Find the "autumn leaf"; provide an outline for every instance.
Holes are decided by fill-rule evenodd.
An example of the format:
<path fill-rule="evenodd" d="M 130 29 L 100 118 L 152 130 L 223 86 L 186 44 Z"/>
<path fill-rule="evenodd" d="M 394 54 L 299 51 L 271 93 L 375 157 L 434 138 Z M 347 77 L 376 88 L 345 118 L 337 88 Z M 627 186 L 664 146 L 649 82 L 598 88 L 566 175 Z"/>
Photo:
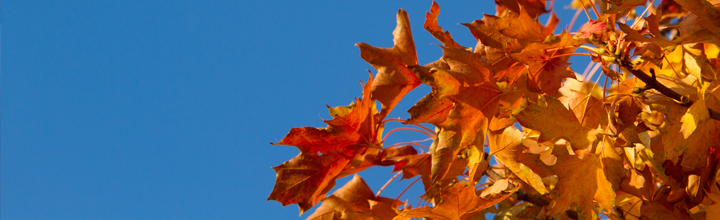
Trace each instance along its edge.
<path fill-rule="evenodd" d="M 525 50 L 520 53 L 511 55 L 513 58 L 520 61 L 528 66 L 528 79 L 527 86 L 530 91 L 541 93 L 545 93 L 551 96 L 555 96 L 562 85 L 563 80 L 566 78 L 571 78 L 575 79 L 575 75 L 567 62 L 562 59 L 553 58 L 552 56 L 545 51 L 531 50 Z"/>
<path fill-rule="evenodd" d="M 706 21 L 701 23 L 705 24 L 709 24 L 708 27 L 716 30 L 720 29 L 720 1 L 714 0 L 715 1 L 695 0 L 687 0 L 683 1 L 675 1 L 684 8 L 690 11 L 698 17 Z"/>
<path fill-rule="evenodd" d="M 597 19 L 588 21 L 574 34 L 565 31 L 553 33 L 557 26 L 563 26 L 553 12 L 544 26 L 535 19 L 547 11 L 545 1 L 527 0 L 496 0 L 498 13 L 464 24 L 477 41 L 475 48 L 463 48 L 438 23 L 440 7 L 434 2 L 426 14 L 423 27 L 441 43 L 442 58 L 422 66 L 418 62 L 407 13 L 399 10 L 393 48 L 378 48 L 359 42 L 361 56 L 379 72 L 363 86 L 363 96 L 347 106 L 329 107 L 331 117 L 326 128 L 294 128 L 278 143 L 299 147 L 300 155 L 274 168 L 277 174 L 276 185 L 268 199 L 286 204 L 298 204 L 302 212 L 323 201 L 310 219 L 484 219 L 485 213 L 497 213 L 496 218 L 541 219 L 595 219 L 603 215 L 613 219 L 681 219 L 711 217 L 718 212 L 709 212 L 720 202 L 717 184 L 720 144 L 720 122 L 716 111 L 720 106 L 720 60 L 718 19 L 720 2 L 716 0 L 662 1 L 659 6 L 644 11 L 638 7 L 654 4 L 648 1 L 612 0 L 600 3 L 574 1 L 571 7 L 587 14 L 597 13 Z M 410 203 L 400 210 L 397 200 L 376 196 L 358 176 L 332 195 L 324 197 L 338 179 L 374 166 L 393 166 L 393 172 L 401 172 L 403 179 L 417 178 L 425 189 L 417 204 L 431 204 L 413 208 Z M 418 128 L 401 128 L 426 133 L 433 140 L 426 153 L 418 143 L 431 139 L 386 144 L 381 134 L 385 123 L 395 121 Z M 384 119 L 402 98 L 422 82 L 433 90 L 408 110 L 410 119 Z M 570 58 L 589 54 L 592 61 L 578 80 L 569 65 Z M 601 83 L 597 70 L 601 70 L 609 82 Z M 374 101 L 380 101 L 382 109 L 379 114 Z"/>
<path fill-rule="evenodd" d="M 283 206 L 291 204 L 298 204 L 300 209 L 301 214 L 311 208 L 326 196 L 324 195 L 334 186 L 336 178 L 340 173 L 348 164 L 350 160 L 341 155 L 333 154 L 320 156 L 311 154 L 300 153 L 298 156 L 280 165 L 272 168 L 277 172 L 276 182 L 268 200 L 275 200 L 282 203 Z"/>
<path fill-rule="evenodd" d="M 455 49 L 465 49 L 458 44 L 452 39 L 452 35 L 447 31 L 443 31 L 443 29 L 437 24 L 437 20 L 440 10 L 439 6 L 434 0 L 433 2 L 430 11 L 426 13 L 426 19 L 424 24 L 424 28 L 429 32 L 437 39 L 443 43 L 447 47 Z"/>
<path fill-rule="evenodd" d="M 623 23 L 617 22 L 618 27 L 625 33 L 628 35 L 625 38 L 626 40 L 644 42 L 650 42 L 659 46 L 664 47 L 675 46 L 675 43 L 672 42 L 665 39 L 660 35 L 655 35 L 651 37 L 645 37 L 641 34 L 627 25 Z"/>
<path fill-rule="evenodd" d="M 425 96 L 412 107 L 408 111 L 411 117 L 406 121 L 406 125 L 407 124 L 430 123 L 431 124 L 437 125 L 443 122 L 447 118 L 451 108 L 455 103 L 449 99 L 445 98 L 438 98 L 437 94 L 432 93 Z"/>
<path fill-rule="evenodd" d="M 590 95 L 576 91 L 572 90 L 571 96 L 564 96 L 559 99 L 563 104 L 571 110 L 572 110 L 579 122 L 581 122 L 582 126 L 596 128 L 601 125 L 607 125 L 607 112 L 603 108 L 601 101 L 594 97 Z"/>
<path fill-rule="evenodd" d="M 708 148 L 717 142 L 715 123 L 707 123 L 707 126 L 701 127 L 685 138 L 681 131 L 682 127 L 681 119 L 687 113 L 688 109 L 675 102 L 665 99 L 661 99 L 650 105 L 652 109 L 662 112 L 665 116 L 664 124 L 658 129 L 662 138 L 661 141 L 664 151 L 664 157 L 677 165 L 679 157 L 685 153 L 700 155 L 707 155 Z M 704 165 L 705 157 L 683 157 L 682 165 L 692 170 Z"/>
<path fill-rule="evenodd" d="M 701 124 L 709 119 L 709 114 L 708 109 L 705 104 L 705 99 L 699 99 L 694 103 L 680 119 L 681 123 L 681 127 L 680 131 L 686 140 L 699 126 L 703 126 Z"/>
<path fill-rule="evenodd" d="M 613 104 L 614 110 L 617 114 L 617 119 L 620 121 L 614 121 L 610 122 L 618 126 L 617 133 L 622 132 L 628 127 L 634 127 L 638 114 L 642 112 L 643 103 L 635 97 L 628 95 L 619 95 L 617 100 Z"/>
<path fill-rule="evenodd" d="M 355 219 L 392 219 L 397 215 L 393 210 L 401 203 L 388 198 L 376 197 L 373 192 L 361 177 L 356 174 L 349 182 L 335 192 L 330 196 L 324 199 L 322 205 L 311 215 L 306 219 L 321 219 L 325 220 L 346 219 L 350 218 Z"/>
<path fill-rule="evenodd" d="M 520 124 L 524 126 L 540 132 L 539 142 L 549 141 L 553 142 L 561 138 L 567 139 L 574 150 L 581 150 L 589 148 L 591 143 L 595 140 L 595 133 L 592 128 L 582 126 L 573 112 L 567 109 L 561 102 L 556 99 L 545 95 L 537 97 L 537 101 L 526 99 L 525 105 L 521 111 L 514 115 Z"/>
<path fill-rule="evenodd" d="M 489 138 L 488 142 L 492 155 L 503 164 L 508 167 L 511 171 L 526 183 L 533 187 L 539 194 L 547 194 L 549 191 L 544 185 L 542 181 L 542 177 L 536 173 L 526 165 L 523 162 L 531 164 L 524 160 L 533 160 L 528 157 L 523 157 L 523 152 L 525 149 L 522 143 L 524 133 L 513 127 L 508 127 L 503 130 L 498 132 L 491 132 L 488 134 Z"/>
<path fill-rule="evenodd" d="M 522 50 L 523 46 L 518 39 L 511 38 L 501 33 L 496 27 L 498 25 L 502 18 L 486 14 L 482 20 L 476 20 L 470 23 L 461 23 L 470 29 L 469 30 L 478 41 L 479 46 L 475 48 L 476 52 L 481 52 L 477 50 L 482 50 L 488 63 L 492 65 L 490 69 L 494 72 L 498 72 L 511 66 L 515 61 L 509 58 L 509 54 Z"/>
<path fill-rule="evenodd" d="M 441 192 L 442 201 L 434 207 L 422 207 L 408 210 L 404 210 L 394 219 L 429 218 L 436 219 L 459 220 L 468 219 L 480 211 L 495 204 L 511 195 L 513 193 L 506 193 L 494 197 L 482 198 L 477 195 L 474 187 L 466 182 L 459 182 L 454 184 L 447 189 Z"/>
<path fill-rule="evenodd" d="M 406 94 L 411 90 L 418 86 L 420 82 L 417 78 L 406 66 L 418 64 L 417 57 L 410 27 L 409 19 L 406 11 L 400 9 L 397 14 L 397 24 L 396 28 L 393 32 L 394 38 L 394 46 L 391 48 L 377 48 L 361 42 L 356 44 L 361 50 L 361 57 L 379 71 L 376 78 L 372 85 L 372 97 L 382 103 L 382 110 L 380 118 L 384 118 L 402 98 Z"/>
<path fill-rule="evenodd" d="M 520 13 L 520 6 L 522 6 L 522 9 L 526 10 L 528 15 L 533 18 L 537 18 L 539 15 L 549 12 L 547 11 L 545 1 L 539 0 L 497 0 L 496 3 L 499 7 L 507 8 L 509 10 L 515 13 Z M 501 14 L 503 9 L 499 8 L 498 9 L 499 14 Z"/>
<path fill-rule="evenodd" d="M 574 209 L 572 205 L 576 205 L 579 216 L 583 216 L 587 219 L 592 219 L 598 214 L 595 210 L 595 203 L 599 206 L 600 210 L 610 211 L 614 205 L 615 197 L 615 193 L 620 187 L 621 180 L 625 173 L 622 163 L 622 159 L 616 151 L 613 143 L 606 139 L 599 144 L 594 150 L 594 152 L 581 159 L 574 155 L 569 155 L 565 149 L 556 148 L 554 154 L 559 158 L 555 165 L 550 167 L 559 180 L 552 195 L 555 202 L 549 212 L 552 215 L 559 214 L 569 209 Z"/>
<path fill-rule="evenodd" d="M 467 163 L 467 160 L 460 161 L 455 159 L 457 155 L 462 149 L 478 148 L 482 149 L 488 124 L 488 119 L 479 111 L 467 105 L 459 104 L 453 106 L 447 120 L 442 123 L 439 127 L 436 138 L 430 150 L 432 156 L 431 183 L 438 181 L 447 177 L 454 177 L 448 173 L 463 172 L 465 167 L 458 167 L 462 170 L 453 170 L 454 164 L 463 163 Z"/>
<path fill-rule="evenodd" d="M 524 8 L 520 8 L 520 12 L 517 17 L 512 18 L 506 17 L 502 19 L 496 24 L 496 28 L 503 34 L 511 38 L 517 39 L 523 42 L 541 42 L 545 39 L 545 35 L 543 33 L 543 26 L 539 22 L 534 20 L 527 12 Z"/>
<path fill-rule="evenodd" d="M 337 151 L 355 151 L 378 143 L 378 123 L 375 119 L 376 109 L 370 95 L 370 86 L 374 82 L 372 76 L 363 87 L 363 99 L 356 99 L 354 103 L 349 106 L 331 108 L 329 106 L 330 113 L 334 118 L 324 122 L 328 124 L 327 128 L 321 129 L 310 127 L 294 128 L 279 142 L 273 144 L 277 145 L 288 145 L 295 146 L 303 152 L 311 154 L 318 153 L 327 153 Z"/>
<path fill-rule="evenodd" d="M 482 64 L 472 60 L 473 54 L 447 48 L 444 48 L 446 60 L 450 68 L 460 72 L 434 68 L 429 70 L 424 67 L 416 66 L 412 68 L 421 80 L 433 88 L 433 92 L 429 95 L 438 100 L 449 99 L 455 103 L 447 114 L 447 120 L 437 120 L 440 129 L 438 133 L 435 148 L 431 149 L 432 155 L 432 182 L 444 178 L 455 160 L 456 155 L 461 149 L 482 146 L 489 121 L 486 115 L 492 115 L 495 108 L 496 96 L 500 94 L 497 86 L 493 83 L 488 69 Z M 479 96 L 470 94 L 484 94 Z M 432 107 L 424 109 L 434 110 Z M 459 121 L 466 118 L 468 121 Z"/>

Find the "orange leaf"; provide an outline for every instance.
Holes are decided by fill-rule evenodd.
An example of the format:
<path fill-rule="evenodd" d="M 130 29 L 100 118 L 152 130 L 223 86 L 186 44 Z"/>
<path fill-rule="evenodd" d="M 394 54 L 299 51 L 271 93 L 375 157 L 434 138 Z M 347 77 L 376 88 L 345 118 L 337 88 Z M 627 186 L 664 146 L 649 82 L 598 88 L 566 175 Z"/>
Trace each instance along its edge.
<path fill-rule="evenodd" d="M 586 94 L 576 91 L 572 90 L 572 94 L 570 97 L 564 96 L 560 98 L 560 101 L 571 109 L 579 121 L 582 120 L 582 125 L 587 127 L 596 128 L 601 125 L 607 125 L 607 112 L 603 109 L 601 101 L 596 98 Z"/>
<path fill-rule="evenodd" d="M 420 82 L 417 78 L 406 66 L 418 64 L 417 57 L 410 27 L 408 16 L 406 11 L 400 9 L 397 15 L 397 24 L 396 28 L 393 32 L 394 38 L 394 44 L 393 48 L 377 48 L 361 42 L 356 44 L 361 50 L 361 57 L 379 71 L 378 72 L 376 79 L 372 84 L 372 97 L 382 103 L 382 110 L 380 118 L 384 118 L 402 98 L 407 93 L 418 86 Z"/>
<path fill-rule="evenodd" d="M 672 42 L 665 39 L 660 35 L 656 35 L 651 37 L 645 37 L 641 34 L 626 24 L 619 22 L 617 22 L 618 27 L 624 32 L 628 35 L 624 38 L 631 41 L 648 42 L 664 47 L 675 46 L 675 43 Z"/>
<path fill-rule="evenodd" d="M 337 151 L 353 151 L 379 143 L 378 137 L 378 123 L 373 116 L 377 111 L 370 97 L 370 87 L 373 82 L 372 75 L 367 84 L 364 84 L 363 99 L 356 99 L 355 103 L 349 106 L 329 108 L 330 114 L 335 118 L 324 121 L 328 124 L 327 128 L 321 129 L 310 127 L 294 128 L 279 142 L 273 144 L 277 145 L 289 145 L 298 147 L 302 152 L 311 153 L 325 153 Z"/>
<path fill-rule="evenodd" d="M 447 31 L 443 31 L 443 30 L 437 23 L 437 18 L 440 11 L 440 7 L 434 0 L 430 10 L 431 11 L 426 13 L 426 19 L 424 24 L 424 28 L 429 32 L 437 39 L 443 43 L 447 47 L 457 49 L 465 49 L 458 44 L 452 39 L 452 35 Z"/>
<path fill-rule="evenodd" d="M 505 17 L 497 23 L 496 28 L 503 34 L 508 37 L 517 39 L 524 42 L 541 42 L 545 39 L 545 35 L 543 33 L 543 26 L 537 21 L 528 15 L 524 8 L 521 8 L 518 16 L 510 18 L 511 17 Z"/>
<path fill-rule="evenodd" d="M 474 54 L 463 50 L 444 48 L 447 65 L 457 71 L 451 71 L 440 68 L 434 68 L 429 71 L 426 67 L 416 66 L 412 67 L 413 70 L 423 82 L 431 86 L 433 90 L 428 100 L 438 100 L 430 103 L 437 103 L 441 100 L 448 99 L 456 103 L 450 109 L 445 120 L 436 117 L 434 122 L 440 129 L 431 149 L 432 158 L 432 182 L 445 178 L 455 160 L 456 155 L 461 149 L 476 147 L 482 149 L 488 124 L 488 119 L 486 115 L 492 115 L 497 105 L 497 97 L 501 93 L 494 83 L 487 68 L 476 60 Z M 438 112 L 437 108 L 424 108 Z M 445 107 L 440 114 L 444 115 Z"/>
<path fill-rule="evenodd" d="M 272 168 L 277 172 L 275 187 L 267 200 L 275 200 L 282 203 L 283 206 L 291 204 L 298 204 L 300 209 L 301 214 L 312 207 L 325 197 L 325 194 L 334 186 L 336 178 L 340 173 L 348 164 L 350 160 L 339 154 L 325 154 L 321 156 L 301 153 L 298 156 L 280 165 Z"/>
<path fill-rule="evenodd" d="M 564 214 L 565 210 L 574 209 L 573 204 L 577 205 L 577 211 L 579 216 L 583 216 L 587 219 L 592 219 L 596 218 L 598 213 L 594 210 L 596 202 L 600 210 L 610 211 L 613 208 L 616 194 L 615 193 L 620 187 L 621 180 L 625 173 L 622 158 L 616 152 L 612 143 L 606 140 L 596 147 L 595 153 L 591 153 L 580 160 L 576 155 L 569 155 L 565 149 L 555 148 L 554 152 L 558 159 L 557 163 L 550 167 L 559 179 L 552 196 L 555 202 L 550 210 L 548 211 L 550 215 L 555 215 Z"/>
<path fill-rule="evenodd" d="M 516 13 L 520 13 L 520 5 L 525 10 L 526 10 L 530 17 L 535 18 L 544 13 L 548 12 L 546 9 L 545 1 L 539 0 L 495 0 L 498 7 L 502 6 Z"/>
<path fill-rule="evenodd" d="M 473 185 L 471 185 L 466 182 L 457 182 L 448 189 L 441 191 L 441 195 L 442 201 L 434 207 L 422 207 L 414 209 L 407 209 L 402 211 L 395 219 L 428 218 L 437 219 L 460 220 L 468 219 L 477 213 L 503 200 L 512 194 L 512 192 L 505 193 L 494 197 L 484 198 L 479 197 L 476 193 Z"/>
<path fill-rule="evenodd" d="M 680 119 L 687 113 L 688 109 L 682 106 L 675 101 L 664 98 L 651 105 L 652 109 L 662 112 L 665 116 L 664 124 L 659 129 L 662 145 L 664 149 L 664 157 L 677 165 L 680 156 L 684 154 L 697 155 L 693 156 L 687 155 L 683 157 L 682 166 L 691 170 L 705 166 L 705 161 L 709 147 L 718 142 L 718 129 L 716 129 L 716 122 L 710 123 L 705 123 L 706 126 L 697 127 L 686 139 L 682 132 L 683 124 Z"/>
<path fill-rule="evenodd" d="M 705 28 L 716 30 L 720 30 L 720 1 L 694 0 L 686 0 L 682 1 L 675 1 L 675 2 L 705 21 L 700 23 L 707 24 Z"/>
<path fill-rule="evenodd" d="M 482 151 L 488 124 L 488 120 L 482 112 L 470 106 L 462 104 L 455 104 L 449 114 L 448 119 L 439 126 L 439 130 L 430 150 L 432 156 L 431 183 L 434 183 L 442 179 L 447 178 L 454 177 L 464 172 L 464 166 L 457 166 L 461 163 L 467 163 L 467 160 L 456 160 L 457 153 L 466 148 L 478 148 L 480 153 Z"/>
<path fill-rule="evenodd" d="M 407 120 L 406 124 L 429 123 L 438 125 L 444 121 L 447 117 L 454 102 L 446 98 L 438 98 L 436 94 L 430 93 L 424 97 L 408 110 L 408 112 L 411 116 L 411 118 Z"/>
<path fill-rule="evenodd" d="M 403 174 L 402 179 L 409 179 L 418 175 L 420 175 L 429 183 L 430 176 L 431 162 L 431 158 L 430 154 L 424 153 L 426 154 L 410 155 L 406 155 L 393 157 L 392 160 L 396 161 L 395 166 L 393 172 L 402 170 Z"/>
<path fill-rule="evenodd" d="M 494 72 L 498 72 L 507 68 L 516 62 L 509 58 L 509 54 L 515 52 L 522 50 L 524 46 L 516 39 L 506 36 L 499 31 L 496 27 L 501 20 L 502 19 L 491 15 L 484 15 L 483 19 L 474 21 L 471 23 L 463 23 L 463 25 L 467 26 L 472 34 L 478 40 L 479 45 L 476 49 L 484 50 L 485 57 L 488 63 L 492 64 L 491 69 Z"/>
<path fill-rule="evenodd" d="M 322 205 L 310 216 L 306 219 L 346 219 L 353 216 L 353 219 L 363 218 L 372 219 L 377 219 L 383 217 L 382 219 L 391 219 L 396 215 L 392 210 L 398 206 L 401 202 L 392 202 L 380 210 L 378 205 L 372 206 L 371 201 L 376 204 L 388 202 L 386 198 L 376 197 L 373 192 L 359 176 L 355 175 L 352 180 L 336 191 L 330 196 L 324 199 Z M 390 215 L 387 213 L 393 213 Z"/>
<path fill-rule="evenodd" d="M 490 132 L 488 135 L 489 139 L 488 142 L 491 153 L 498 160 L 507 167 L 521 179 L 532 187 L 541 194 L 545 194 L 549 192 L 542 182 L 542 177 L 536 173 L 526 165 L 521 162 L 522 153 L 525 149 L 521 141 L 523 137 L 524 133 L 513 127 L 508 127 L 503 130 L 498 132 Z"/>
<path fill-rule="evenodd" d="M 471 106 L 477 110 L 485 111 L 489 116 L 494 112 L 495 105 L 490 104 L 501 92 L 491 77 L 488 69 L 476 61 L 472 60 L 474 55 L 469 52 L 465 53 L 460 50 L 445 50 L 446 54 L 445 57 L 452 70 L 447 70 L 440 68 L 435 68 L 428 70 L 427 68 L 418 66 L 412 68 L 421 80 L 433 88 L 432 94 L 439 99 L 447 98 L 456 103 L 463 103 Z"/>
<path fill-rule="evenodd" d="M 570 143 L 573 149 L 578 150 L 587 149 L 595 138 L 593 129 L 581 125 L 573 112 L 567 109 L 561 102 L 556 99 L 545 95 L 537 97 L 537 101 L 526 100 L 524 104 L 524 108 L 514 116 L 522 126 L 541 132 L 539 139 L 540 142 L 550 141 L 553 142 L 561 138 L 567 139 Z"/>
<path fill-rule="evenodd" d="M 546 51 L 530 50 L 526 49 L 522 52 L 517 54 L 513 54 L 512 57 L 527 65 L 528 65 L 528 79 L 527 86 L 530 91 L 549 94 L 550 96 L 554 96 L 558 93 L 558 89 L 562 86 L 562 83 L 565 78 L 571 78 L 575 79 L 575 75 L 567 62 L 562 59 L 556 58 L 552 58 Z"/>

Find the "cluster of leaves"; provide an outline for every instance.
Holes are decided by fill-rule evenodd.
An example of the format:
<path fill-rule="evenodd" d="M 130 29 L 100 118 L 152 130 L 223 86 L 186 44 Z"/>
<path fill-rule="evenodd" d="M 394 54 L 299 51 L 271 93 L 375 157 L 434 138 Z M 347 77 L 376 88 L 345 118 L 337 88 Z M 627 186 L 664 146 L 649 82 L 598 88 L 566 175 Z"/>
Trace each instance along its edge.
<path fill-rule="evenodd" d="M 332 117 L 326 128 L 292 128 L 287 136 L 276 144 L 296 146 L 301 152 L 298 156 L 274 168 L 277 173 L 276 184 L 269 198 L 285 205 L 298 204 L 302 213 L 322 201 L 322 205 L 308 219 L 484 219 L 485 213 L 495 213 L 496 218 L 517 219 L 568 218 L 593 219 L 603 215 L 612 219 L 719 219 L 720 215 L 720 119 L 720 60 L 720 2 L 700 0 L 648 2 L 644 0 L 575 1 L 570 6 L 592 18 L 575 33 L 554 33 L 559 20 L 542 0 L 497 0 L 497 14 L 464 24 L 478 41 L 473 49 L 461 46 L 437 24 L 440 7 L 434 1 L 424 23 L 424 28 L 442 43 L 443 56 L 435 62 L 419 66 L 407 14 L 403 9 L 398 12 L 393 48 L 378 48 L 360 42 L 361 57 L 377 70 L 363 86 L 363 96 L 348 106 L 328 107 Z M 415 178 L 423 184 L 425 205 L 418 207 L 374 193 L 357 174 L 348 184 L 327 197 L 337 179 L 373 166 L 390 166 L 404 179 Z M 382 137 L 385 122 L 398 121 L 432 137 L 432 145 L 423 150 L 424 146 L 413 141 L 386 146 Z M 429 85 L 433 91 L 408 110 L 411 116 L 408 120 L 384 119 L 404 95 L 423 83 Z M 576 74 L 569 66 L 569 57 L 588 55 L 593 59 L 584 74 Z M 606 75 L 593 82 L 588 81 L 599 68 Z M 536 19 L 543 13 L 551 13 L 545 26 Z M 422 123 L 435 125 L 435 129 L 425 128 Z M 574 53 L 579 48 L 590 53 Z M 379 111 L 374 101 L 382 104 Z"/>

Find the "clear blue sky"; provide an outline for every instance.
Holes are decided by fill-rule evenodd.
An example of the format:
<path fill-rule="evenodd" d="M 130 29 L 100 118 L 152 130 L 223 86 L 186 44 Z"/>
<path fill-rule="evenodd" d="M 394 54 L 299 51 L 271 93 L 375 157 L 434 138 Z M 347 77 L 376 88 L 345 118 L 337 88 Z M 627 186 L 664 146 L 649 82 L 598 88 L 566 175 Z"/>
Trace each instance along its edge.
<path fill-rule="evenodd" d="M 0 16 L 2 21 L 0 83 L 0 219 L 298 219 L 297 205 L 283 207 L 276 201 L 265 201 L 274 186 L 275 174 L 272 168 L 297 155 L 298 150 L 290 146 L 273 146 L 268 143 L 278 141 L 293 127 L 310 126 L 325 127 L 320 118 L 330 118 L 324 105 L 346 105 L 361 94 L 360 80 L 367 81 L 367 69 L 375 70 L 361 59 L 354 44 L 361 41 L 379 47 L 391 47 L 396 12 L 400 7 L 408 11 L 421 65 L 441 57 L 439 43 L 421 27 L 432 1 L 319 1 L 304 3 L 297 1 L 43 1 L 2 1 Z M 439 1 L 441 8 L 439 22 L 462 46 L 475 46 L 475 40 L 462 24 L 496 12 L 492 1 Z M 391 176 L 389 167 L 360 172 L 373 190 L 378 190 Z M 390 116 L 408 118 L 405 110 L 431 90 L 423 85 L 409 94 Z M 395 198 L 410 181 L 391 184 L 383 195 Z M 389 142 L 422 139 L 415 134 L 399 132 Z M 568 3 L 558 3 L 556 7 L 567 23 L 573 11 L 561 9 Z M 412 199 L 421 194 L 419 185 L 402 197 Z M 338 187 L 347 182 L 347 178 L 338 181 Z"/>

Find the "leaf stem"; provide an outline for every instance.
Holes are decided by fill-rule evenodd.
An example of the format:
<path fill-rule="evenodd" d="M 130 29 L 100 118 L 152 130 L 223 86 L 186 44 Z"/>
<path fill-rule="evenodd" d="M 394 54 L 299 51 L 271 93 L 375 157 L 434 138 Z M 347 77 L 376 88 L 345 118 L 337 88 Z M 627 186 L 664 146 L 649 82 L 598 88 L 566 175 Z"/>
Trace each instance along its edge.
<path fill-rule="evenodd" d="M 424 148 L 429 149 L 429 147 L 424 145 L 418 144 L 416 143 L 422 142 L 429 141 L 427 140 L 432 140 L 432 138 L 430 138 L 423 140 L 419 141 L 407 142 L 402 142 L 396 143 L 390 146 L 386 147 L 386 149 L 388 148 L 397 146 L 402 145 L 411 145 L 420 147 Z"/>
<path fill-rule="evenodd" d="M 382 186 L 381 189 L 380 188 L 376 194 L 376 197 L 380 196 L 381 192 L 396 178 L 402 173 L 402 171 L 398 171 L 395 175 L 386 182 L 385 185 Z"/>
<path fill-rule="evenodd" d="M 387 119 L 381 122 L 384 123 L 393 121 L 397 121 L 403 123 L 403 124 L 407 123 L 408 120 L 403 119 L 399 118 L 390 118 L 392 119 Z M 425 130 L 431 133 L 432 133 L 436 132 L 422 125 L 418 124 L 412 124 Z"/>
<path fill-rule="evenodd" d="M 422 178 L 420 177 L 418 177 L 418 178 L 405 188 L 395 199 L 397 201 L 399 201 L 399 198 L 412 186 Z"/>
<path fill-rule="evenodd" d="M 435 136 L 435 135 L 419 129 L 413 128 L 406 128 L 402 127 L 400 128 L 396 128 L 391 130 L 387 133 L 383 139 L 383 143 L 386 140 L 389 135 L 396 131 L 403 130 L 414 131 L 422 133 L 427 135 L 430 137 L 434 138 Z"/>

